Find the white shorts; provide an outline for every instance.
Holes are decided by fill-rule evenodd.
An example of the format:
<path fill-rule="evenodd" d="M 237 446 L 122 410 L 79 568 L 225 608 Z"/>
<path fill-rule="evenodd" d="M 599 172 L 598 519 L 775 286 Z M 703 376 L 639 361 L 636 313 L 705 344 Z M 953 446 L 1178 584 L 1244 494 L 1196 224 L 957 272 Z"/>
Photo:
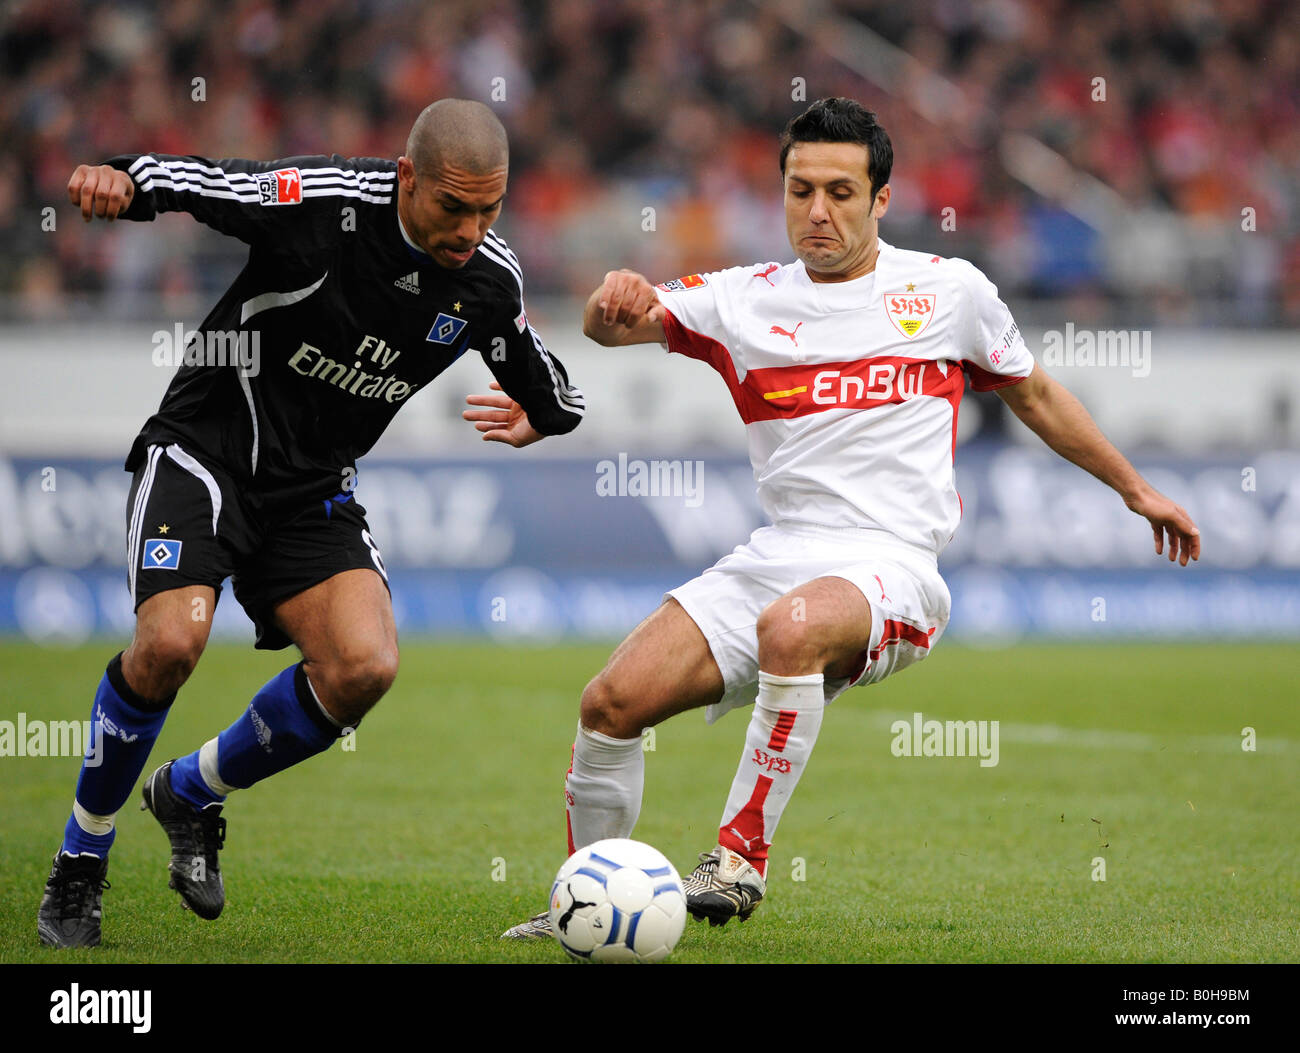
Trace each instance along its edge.
<path fill-rule="evenodd" d="M 826 680 L 824 689 L 827 703 L 854 685 L 874 683 L 926 657 L 948 625 L 951 602 L 949 590 L 939 574 L 934 557 L 880 531 L 821 527 L 810 524 L 785 523 L 756 530 L 751 538 L 698 577 L 669 592 L 702 630 L 724 680 L 724 697 L 705 711 L 709 724 L 731 709 L 752 704 L 756 697 L 759 669 L 756 624 L 763 609 L 782 595 L 816 578 L 838 576 L 854 584 L 867 600 L 871 615 L 869 643 L 853 676 Z"/>

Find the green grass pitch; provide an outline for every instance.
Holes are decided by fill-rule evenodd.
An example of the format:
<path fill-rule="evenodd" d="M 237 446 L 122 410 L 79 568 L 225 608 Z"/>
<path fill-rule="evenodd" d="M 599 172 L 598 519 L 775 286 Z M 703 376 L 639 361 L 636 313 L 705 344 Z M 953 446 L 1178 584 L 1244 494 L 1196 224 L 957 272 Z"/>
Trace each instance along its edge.
<path fill-rule="evenodd" d="M 829 709 L 814 757 L 782 822 L 771 857 L 768 897 L 750 922 L 714 929 L 690 921 L 673 962 L 1249 962 L 1295 960 L 1300 902 L 1300 711 L 1300 650 L 1294 647 L 1203 644 L 1135 646 L 1033 645 L 982 651 L 945 643 L 929 660 L 881 685 L 848 693 Z M 7 962 L 554 962 L 564 957 L 555 944 L 508 945 L 498 934 L 545 906 L 550 880 L 565 856 L 562 786 L 581 687 L 605 660 L 608 646 L 509 647 L 480 642 L 407 643 L 397 684 L 357 732 L 354 752 L 338 748 L 230 799 L 223 865 L 229 902 L 221 919 L 209 924 L 184 911 L 166 884 L 166 840 L 135 797 L 120 814 L 100 949 L 58 955 L 37 945 L 34 919 L 44 877 L 67 814 L 78 766 L 77 759 L 0 757 L 0 960 Z M 742 747 L 747 713 L 733 713 L 709 728 L 698 713 L 676 718 L 656 730 L 638 836 L 664 850 L 684 874 L 716 839 L 716 823 Z M 184 690 L 147 768 L 195 748 L 229 723 L 287 656 L 214 645 Z M 82 719 L 112 645 L 50 651 L 13 642 L 0 644 L 5 718 Z M 928 718 L 1000 721 L 999 764 L 982 768 L 975 758 L 895 758 L 890 723 L 918 711 Z M 1246 727 L 1255 730 L 1257 749 L 1241 748 Z"/>

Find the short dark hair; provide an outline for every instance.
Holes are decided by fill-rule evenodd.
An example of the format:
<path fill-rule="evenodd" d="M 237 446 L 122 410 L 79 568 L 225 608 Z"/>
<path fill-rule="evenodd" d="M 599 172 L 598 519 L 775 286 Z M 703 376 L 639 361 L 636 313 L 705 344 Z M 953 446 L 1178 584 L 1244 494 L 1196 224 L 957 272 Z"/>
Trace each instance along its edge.
<path fill-rule="evenodd" d="M 419 175 L 437 173 L 445 164 L 450 163 L 476 174 L 484 174 L 499 168 L 508 167 L 508 143 L 506 130 L 490 107 L 478 101 L 447 98 L 431 103 L 419 114 L 408 136 L 406 153 Z"/>
<path fill-rule="evenodd" d="M 787 156 L 794 144 L 810 142 L 849 142 L 864 146 L 868 153 L 868 170 L 872 198 L 889 180 L 894 159 L 890 137 L 877 121 L 875 114 L 854 100 L 841 97 L 821 98 L 787 123 L 780 137 L 780 168 L 784 178 Z"/>

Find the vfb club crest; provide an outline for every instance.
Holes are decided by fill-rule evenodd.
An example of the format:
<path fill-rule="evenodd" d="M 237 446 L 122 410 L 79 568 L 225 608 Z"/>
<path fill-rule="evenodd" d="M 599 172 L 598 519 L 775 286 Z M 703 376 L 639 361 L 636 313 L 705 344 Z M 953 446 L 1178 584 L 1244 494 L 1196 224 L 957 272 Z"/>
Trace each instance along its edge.
<path fill-rule="evenodd" d="M 934 314 L 937 295 L 909 291 L 900 293 L 885 294 L 883 298 L 887 316 L 896 329 L 909 339 L 918 335 L 928 326 Z"/>

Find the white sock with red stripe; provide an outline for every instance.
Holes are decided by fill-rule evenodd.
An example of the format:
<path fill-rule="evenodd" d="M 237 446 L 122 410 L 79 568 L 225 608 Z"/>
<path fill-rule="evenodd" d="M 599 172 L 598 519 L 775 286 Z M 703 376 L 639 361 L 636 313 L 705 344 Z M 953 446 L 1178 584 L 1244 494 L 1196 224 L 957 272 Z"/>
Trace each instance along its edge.
<path fill-rule="evenodd" d="M 565 786 L 570 855 L 579 848 L 605 838 L 625 838 L 630 836 L 639 815 L 644 783 L 644 757 L 641 738 L 617 739 L 579 725 Z"/>
<path fill-rule="evenodd" d="M 745 749 L 726 804 L 719 832 L 719 844 L 744 857 L 765 877 L 767 853 L 781 815 L 809 759 L 821 725 L 824 706 L 823 675 L 779 676 L 759 671 L 759 689 L 746 736 Z"/>

